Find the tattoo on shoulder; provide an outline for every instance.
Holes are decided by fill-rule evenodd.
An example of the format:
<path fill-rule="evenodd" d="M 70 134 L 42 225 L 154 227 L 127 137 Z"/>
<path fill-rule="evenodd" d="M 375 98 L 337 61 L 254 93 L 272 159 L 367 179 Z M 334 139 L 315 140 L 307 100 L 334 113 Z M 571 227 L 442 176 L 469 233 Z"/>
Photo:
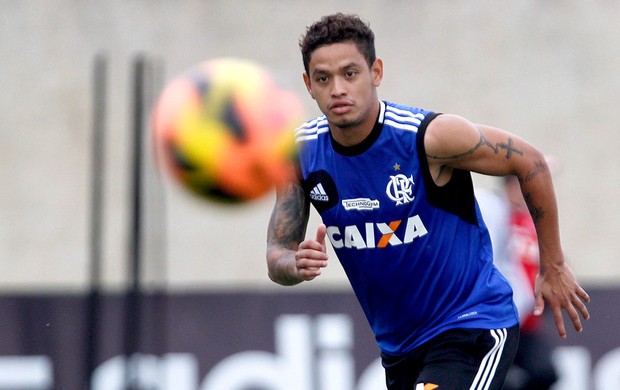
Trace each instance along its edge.
<path fill-rule="evenodd" d="M 505 151 L 505 158 L 508 159 L 512 158 L 513 154 L 523 155 L 523 151 L 519 149 L 514 146 L 512 138 L 508 137 L 507 141 L 503 142 L 499 142 L 494 144 L 487 140 L 485 136 L 479 131 L 480 137 L 478 143 L 468 150 L 462 153 L 457 154 L 452 156 L 440 156 L 428 155 L 429 159 L 430 158 L 441 160 L 447 160 L 456 159 L 471 155 L 481 148 L 489 148 L 493 150 L 494 154 L 498 154 L 502 151 Z"/>

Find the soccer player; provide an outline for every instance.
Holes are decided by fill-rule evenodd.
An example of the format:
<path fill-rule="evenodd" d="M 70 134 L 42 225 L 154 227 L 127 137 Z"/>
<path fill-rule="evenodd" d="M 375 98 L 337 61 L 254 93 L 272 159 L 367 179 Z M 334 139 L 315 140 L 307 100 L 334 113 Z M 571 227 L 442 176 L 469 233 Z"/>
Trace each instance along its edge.
<path fill-rule="evenodd" d="M 374 33 L 360 17 L 340 13 L 326 16 L 308 27 L 300 42 L 304 67 L 303 79 L 309 93 L 324 115 L 303 124 L 296 132 L 300 167 L 300 179 L 279 190 L 268 228 L 267 259 L 269 277 L 278 284 L 293 285 L 316 278 L 327 264 L 326 237 L 334 248 L 373 331 L 380 350 L 388 389 L 500 389 L 516 350 L 519 331 L 518 318 L 509 284 L 494 266 L 489 236 L 475 199 L 470 171 L 499 176 L 516 175 L 536 227 L 540 254 L 540 274 L 537 280 L 535 314 L 541 314 L 546 302 L 551 308 L 560 337 L 567 335 L 561 311 L 565 309 L 577 332 L 582 330 L 580 315 L 587 320 L 589 296 L 578 284 L 564 259 L 560 243 L 557 209 L 551 177 L 543 154 L 524 140 L 500 129 L 473 123 L 461 117 L 397 104 L 377 98 L 383 72 L 383 61 L 375 56 Z M 311 203 L 323 220 L 311 238 L 305 239 Z"/>

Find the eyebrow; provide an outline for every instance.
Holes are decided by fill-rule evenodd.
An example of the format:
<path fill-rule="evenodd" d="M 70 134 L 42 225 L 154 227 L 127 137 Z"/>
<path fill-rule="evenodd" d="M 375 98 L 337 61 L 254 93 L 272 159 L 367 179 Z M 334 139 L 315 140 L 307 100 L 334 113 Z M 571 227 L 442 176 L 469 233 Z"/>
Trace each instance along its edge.
<path fill-rule="evenodd" d="M 342 71 L 347 70 L 351 68 L 360 67 L 361 65 L 357 62 L 353 61 L 343 66 L 338 68 L 338 71 Z M 331 73 L 328 71 L 323 69 L 317 68 L 315 68 L 312 73 L 313 75 L 327 73 Z"/>

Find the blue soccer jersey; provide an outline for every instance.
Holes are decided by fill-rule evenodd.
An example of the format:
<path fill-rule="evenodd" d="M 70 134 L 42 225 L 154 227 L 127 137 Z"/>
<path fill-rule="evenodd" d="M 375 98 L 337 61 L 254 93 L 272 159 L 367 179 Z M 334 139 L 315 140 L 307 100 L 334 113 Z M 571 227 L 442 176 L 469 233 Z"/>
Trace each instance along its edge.
<path fill-rule="evenodd" d="M 491 242 L 474 197 L 470 172 L 455 170 L 449 183 L 441 188 L 435 185 L 430 175 L 423 142 L 426 126 L 437 115 L 432 112 L 382 101 L 376 125 L 365 141 L 353 147 L 343 147 L 332 140 L 326 118 L 319 117 L 301 126 L 296 133 L 304 191 L 326 224 L 328 238 L 338 257 L 367 318 L 382 352 L 392 355 L 402 355 L 442 332 L 454 328 L 478 328 L 493 329 L 517 325 L 518 319 L 509 285 L 493 264 Z"/>

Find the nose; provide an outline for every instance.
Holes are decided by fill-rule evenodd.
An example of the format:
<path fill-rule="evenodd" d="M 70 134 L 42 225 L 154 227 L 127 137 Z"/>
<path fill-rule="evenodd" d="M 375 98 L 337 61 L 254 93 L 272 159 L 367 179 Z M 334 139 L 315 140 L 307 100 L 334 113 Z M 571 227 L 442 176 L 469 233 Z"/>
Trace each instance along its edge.
<path fill-rule="evenodd" d="M 332 95 L 335 96 L 345 96 L 347 92 L 345 79 L 344 81 L 342 77 L 334 77 L 332 87 Z"/>

